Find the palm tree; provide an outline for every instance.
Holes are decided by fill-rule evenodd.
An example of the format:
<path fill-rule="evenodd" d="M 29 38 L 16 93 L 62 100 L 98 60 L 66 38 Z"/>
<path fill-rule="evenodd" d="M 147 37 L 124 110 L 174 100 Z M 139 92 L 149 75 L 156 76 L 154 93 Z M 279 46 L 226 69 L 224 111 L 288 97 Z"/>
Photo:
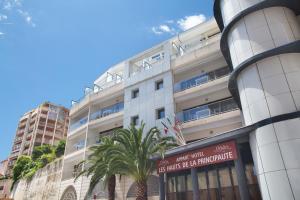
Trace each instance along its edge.
<path fill-rule="evenodd" d="M 88 191 L 85 198 L 87 198 L 91 196 L 93 190 L 96 186 L 102 179 L 105 187 L 108 186 L 108 200 L 115 200 L 115 192 L 116 178 L 115 174 L 119 174 L 118 164 L 108 153 L 108 149 L 112 148 L 115 144 L 111 137 L 107 136 L 101 138 L 101 143 L 90 148 L 92 154 L 85 160 L 78 164 L 79 166 L 84 163 L 86 168 L 80 173 L 76 176 L 75 181 L 81 176 L 84 175 L 88 177 L 91 176 L 91 179 Z"/>
<path fill-rule="evenodd" d="M 155 169 L 155 162 L 152 158 L 160 154 L 162 157 L 166 150 L 171 148 L 177 146 L 174 137 L 162 137 L 160 131 L 156 127 L 152 128 L 144 135 L 144 129 L 145 125 L 142 121 L 140 128 L 136 128 L 133 124 L 127 129 L 118 129 L 115 133 L 114 139 L 118 145 L 114 145 L 109 150 L 109 154 L 113 160 L 117 161 L 116 165 L 118 166 L 119 172 L 123 174 L 128 175 L 134 179 L 137 184 L 136 192 L 137 190 L 136 200 L 147 200 L 147 181 L 148 177 L 152 174 Z"/>

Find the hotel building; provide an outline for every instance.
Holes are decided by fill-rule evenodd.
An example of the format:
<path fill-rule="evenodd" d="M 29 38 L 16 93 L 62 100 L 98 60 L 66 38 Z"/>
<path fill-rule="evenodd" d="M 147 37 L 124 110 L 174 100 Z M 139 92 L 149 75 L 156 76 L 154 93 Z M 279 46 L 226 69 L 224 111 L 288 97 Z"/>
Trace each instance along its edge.
<path fill-rule="evenodd" d="M 81 177 L 74 183 L 74 176 L 82 169 L 77 164 L 89 155 L 89 147 L 100 142 L 101 136 L 110 135 L 115 128 L 128 127 L 131 123 L 138 124 L 143 120 L 146 124 L 146 129 L 155 126 L 163 130 L 162 122 L 167 117 L 173 120 L 174 116 L 181 121 L 182 131 L 187 144 L 173 149 L 167 152 L 164 160 L 157 160 L 157 170 L 148 181 L 148 199 L 172 200 L 233 199 L 295 200 L 300 198 L 300 122 L 299 118 L 300 96 L 300 19 L 299 14 L 300 8 L 298 0 L 250 0 L 216 0 L 214 7 L 215 18 L 201 24 L 110 68 L 94 82 L 93 86 L 85 89 L 85 95 L 81 100 L 74 103 L 70 111 L 70 123 L 64 160 L 60 193 L 60 199 L 84 199 L 89 183 L 89 178 Z M 135 191 L 135 183 L 127 177 L 117 178 L 116 199 L 134 199 Z M 106 199 L 107 191 L 99 186 L 93 193 L 94 199 Z"/>
<path fill-rule="evenodd" d="M 20 155 L 31 155 L 34 147 L 39 146 L 45 144 L 55 145 L 61 140 L 66 138 L 68 130 L 69 120 L 69 111 L 67 108 L 53 104 L 49 102 L 45 102 L 36 108 L 26 113 L 20 118 L 16 132 L 16 135 L 14 139 L 11 153 L 9 157 L 8 168 L 8 173 L 10 174 L 15 162 Z"/>

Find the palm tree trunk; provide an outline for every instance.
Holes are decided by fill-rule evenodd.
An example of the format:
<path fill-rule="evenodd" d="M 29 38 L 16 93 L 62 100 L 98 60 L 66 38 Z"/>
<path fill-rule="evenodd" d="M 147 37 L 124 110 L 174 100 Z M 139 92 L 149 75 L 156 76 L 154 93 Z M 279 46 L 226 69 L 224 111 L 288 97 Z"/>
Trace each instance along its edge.
<path fill-rule="evenodd" d="M 147 197 L 147 182 L 145 181 L 140 181 L 138 182 L 137 183 L 137 193 L 136 200 L 145 200 L 149 199 Z"/>
<path fill-rule="evenodd" d="M 115 191 L 116 181 L 116 177 L 117 176 L 113 175 L 109 178 L 108 187 L 108 200 L 115 200 Z"/>

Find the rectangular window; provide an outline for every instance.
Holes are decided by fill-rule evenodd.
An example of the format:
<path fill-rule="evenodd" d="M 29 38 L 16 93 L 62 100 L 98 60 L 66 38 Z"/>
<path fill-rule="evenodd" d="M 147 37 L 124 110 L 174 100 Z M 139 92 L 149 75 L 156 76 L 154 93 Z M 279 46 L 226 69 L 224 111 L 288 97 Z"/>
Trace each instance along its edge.
<path fill-rule="evenodd" d="M 136 89 L 132 91 L 132 99 L 137 98 L 139 95 L 139 89 Z"/>
<path fill-rule="evenodd" d="M 133 116 L 131 119 L 131 123 L 135 126 L 139 124 L 139 116 Z"/>
<path fill-rule="evenodd" d="M 160 81 L 155 82 L 155 89 L 158 90 L 162 89 L 163 87 L 163 80 L 158 80 Z"/>
<path fill-rule="evenodd" d="M 165 118 L 165 109 L 163 108 L 159 109 L 157 109 L 156 114 L 156 119 L 160 119 Z"/>

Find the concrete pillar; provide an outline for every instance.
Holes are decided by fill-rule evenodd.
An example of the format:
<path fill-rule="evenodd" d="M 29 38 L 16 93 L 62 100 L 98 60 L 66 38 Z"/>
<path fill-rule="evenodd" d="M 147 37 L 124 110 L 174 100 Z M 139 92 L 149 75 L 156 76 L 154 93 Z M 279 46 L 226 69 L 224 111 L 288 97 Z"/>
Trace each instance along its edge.
<path fill-rule="evenodd" d="M 200 200 L 200 193 L 198 180 L 197 169 L 195 168 L 191 168 L 191 176 L 192 180 L 193 194 L 193 200 Z"/>
<path fill-rule="evenodd" d="M 160 174 L 159 177 L 159 198 L 160 200 L 164 200 L 166 199 L 165 186 L 166 188 L 165 183 L 165 174 Z"/>
<path fill-rule="evenodd" d="M 235 167 L 236 170 L 238 183 L 241 200 L 250 200 L 249 192 L 248 190 L 246 176 L 244 166 L 241 155 L 239 145 L 237 145 L 237 147 L 238 159 L 234 161 Z"/>
<path fill-rule="evenodd" d="M 294 43 L 300 39 L 300 26 L 294 11 L 286 7 L 280 6 L 280 1 L 274 1 L 272 6 L 259 7 L 260 0 L 220 0 L 220 10 L 215 12 L 221 14 L 225 29 L 229 27 L 228 33 L 224 39 L 228 43 L 222 47 L 227 46 L 230 53 L 230 58 L 233 69 L 242 67 L 242 71 L 237 75 L 237 84 L 244 118 L 246 125 L 250 125 L 260 121 L 284 114 L 292 113 L 300 110 L 300 54 L 291 50 L 287 53 L 279 53 L 273 50 L 288 44 Z M 267 125 L 260 128 L 250 134 L 250 144 L 262 195 L 264 200 L 268 199 L 273 200 L 290 200 L 299 199 L 300 195 L 300 156 L 299 152 L 300 140 L 300 118 L 287 120 L 283 118 L 280 122 Z M 262 58 L 253 63 L 247 62 L 259 55 Z M 243 17 L 237 18 L 239 20 L 232 21 L 237 15 L 243 13 L 247 13 Z M 281 1 L 281 3 L 298 2 L 295 0 Z M 266 51 L 274 53 L 272 56 L 266 56 Z M 257 6 L 248 13 L 247 8 Z M 277 2 L 279 6 L 274 5 Z"/>

